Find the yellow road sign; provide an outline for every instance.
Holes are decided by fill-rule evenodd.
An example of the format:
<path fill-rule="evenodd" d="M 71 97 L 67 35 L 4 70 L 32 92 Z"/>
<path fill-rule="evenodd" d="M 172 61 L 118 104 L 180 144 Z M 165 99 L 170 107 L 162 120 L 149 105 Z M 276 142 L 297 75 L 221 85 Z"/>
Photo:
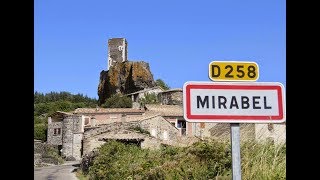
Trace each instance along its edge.
<path fill-rule="evenodd" d="M 256 81 L 259 77 L 259 69 L 258 65 L 254 62 L 231 61 L 212 61 L 209 65 L 209 78 L 213 81 Z"/>

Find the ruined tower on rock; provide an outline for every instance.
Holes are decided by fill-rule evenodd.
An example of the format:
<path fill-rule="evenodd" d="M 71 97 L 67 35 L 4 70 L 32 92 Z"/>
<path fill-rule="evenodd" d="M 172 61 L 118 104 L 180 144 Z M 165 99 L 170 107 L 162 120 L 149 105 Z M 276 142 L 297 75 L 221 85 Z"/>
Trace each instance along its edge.
<path fill-rule="evenodd" d="M 123 62 L 128 61 L 127 57 L 127 42 L 125 38 L 113 38 L 108 40 L 108 70 L 112 66 L 117 62 Z"/>
<path fill-rule="evenodd" d="M 127 94 L 131 93 L 148 88 L 154 87 L 156 84 L 154 80 L 148 63 L 144 61 L 128 61 L 128 44 L 125 38 L 112 38 L 108 40 L 108 58 L 107 60 L 108 70 L 102 70 L 100 73 L 100 78 L 98 88 L 98 94 L 99 98 L 98 103 L 100 105 L 105 103 L 106 99 L 117 93 L 122 94 Z"/>

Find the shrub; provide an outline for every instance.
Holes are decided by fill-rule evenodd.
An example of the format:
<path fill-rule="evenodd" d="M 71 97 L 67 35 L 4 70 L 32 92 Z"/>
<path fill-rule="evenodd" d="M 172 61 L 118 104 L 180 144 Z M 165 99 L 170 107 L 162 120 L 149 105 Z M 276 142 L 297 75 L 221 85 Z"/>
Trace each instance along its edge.
<path fill-rule="evenodd" d="M 46 159 L 54 164 L 62 164 L 64 162 L 63 158 L 59 155 L 59 151 L 58 149 L 51 146 L 47 146 L 49 145 L 45 146 L 44 151 L 41 158 Z"/>
<path fill-rule="evenodd" d="M 139 100 L 140 105 L 143 106 L 146 104 L 157 104 L 158 102 L 157 95 L 154 93 L 144 93 L 144 97 L 140 99 Z"/>
<path fill-rule="evenodd" d="M 132 106 L 132 99 L 130 97 L 122 96 L 118 94 L 116 94 L 107 99 L 105 103 L 101 106 L 103 107 L 108 108 L 131 108 Z"/>
<path fill-rule="evenodd" d="M 42 123 L 40 124 L 34 124 L 34 139 L 43 140 L 41 141 L 46 141 L 47 131 L 47 129 L 46 124 Z"/>
<path fill-rule="evenodd" d="M 89 169 L 89 175 L 90 179 L 222 179 L 231 179 L 231 148 L 230 143 L 225 142 L 213 141 L 208 142 L 204 141 L 198 142 L 189 147 L 181 147 L 163 146 L 158 150 L 142 149 L 134 145 L 126 145 L 122 143 L 113 141 L 109 141 L 99 148 L 99 154 L 93 160 L 93 164 Z M 242 179 L 285 179 L 285 169 L 286 149 L 285 145 L 281 146 L 276 146 L 268 143 L 262 144 L 257 144 L 253 142 L 241 143 L 241 153 Z"/>
<path fill-rule="evenodd" d="M 34 116 L 34 124 L 45 124 L 46 123 L 46 119 L 38 116 Z"/>
<path fill-rule="evenodd" d="M 229 175 L 231 172 L 231 167 L 232 163 L 231 158 L 231 148 L 230 144 L 223 142 L 219 142 L 215 140 L 214 140 L 210 142 L 201 141 L 194 143 L 192 147 L 189 150 L 189 152 L 195 155 L 200 158 L 200 161 L 205 162 L 206 165 L 207 163 L 208 169 L 208 176 L 213 177 L 217 176 L 218 175 Z"/>
<path fill-rule="evenodd" d="M 223 158 L 230 156 L 224 149 L 222 150 L 213 146 L 204 147 L 200 147 L 196 144 L 193 148 L 180 148 L 168 146 L 167 147 L 163 147 L 159 150 L 140 149 L 139 147 L 132 145 L 126 145 L 119 142 L 110 141 L 103 145 L 99 150 L 99 155 L 94 159 L 94 163 L 89 169 L 89 176 L 93 179 L 162 179 L 201 179 L 205 177 L 205 179 L 213 178 L 218 174 L 227 174 L 230 170 L 230 166 L 223 166 L 226 164 Z M 212 162 L 207 158 L 213 158 L 210 154 L 210 150 L 217 154 L 224 154 L 224 155 L 217 157 L 218 162 Z M 200 153 L 204 152 L 208 147 L 212 147 L 206 154 L 205 156 L 200 158 Z M 214 171 L 213 173 L 209 171 Z"/>

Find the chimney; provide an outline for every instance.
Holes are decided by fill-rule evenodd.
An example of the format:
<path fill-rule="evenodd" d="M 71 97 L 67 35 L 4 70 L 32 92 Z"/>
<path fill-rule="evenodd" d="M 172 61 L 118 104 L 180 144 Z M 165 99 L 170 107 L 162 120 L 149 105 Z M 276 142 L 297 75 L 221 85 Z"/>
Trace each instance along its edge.
<path fill-rule="evenodd" d="M 51 124 L 52 122 L 52 118 L 50 117 L 48 117 L 48 124 Z"/>

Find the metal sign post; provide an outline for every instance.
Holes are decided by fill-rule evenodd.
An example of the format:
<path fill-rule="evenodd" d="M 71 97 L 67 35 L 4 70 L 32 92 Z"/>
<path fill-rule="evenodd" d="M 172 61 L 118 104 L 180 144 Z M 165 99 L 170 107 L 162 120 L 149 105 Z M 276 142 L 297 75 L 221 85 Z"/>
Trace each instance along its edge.
<path fill-rule="evenodd" d="M 239 123 L 230 123 L 231 131 L 231 139 L 232 157 L 232 179 L 235 180 L 241 180 L 241 165 L 240 148 L 240 130 Z"/>

